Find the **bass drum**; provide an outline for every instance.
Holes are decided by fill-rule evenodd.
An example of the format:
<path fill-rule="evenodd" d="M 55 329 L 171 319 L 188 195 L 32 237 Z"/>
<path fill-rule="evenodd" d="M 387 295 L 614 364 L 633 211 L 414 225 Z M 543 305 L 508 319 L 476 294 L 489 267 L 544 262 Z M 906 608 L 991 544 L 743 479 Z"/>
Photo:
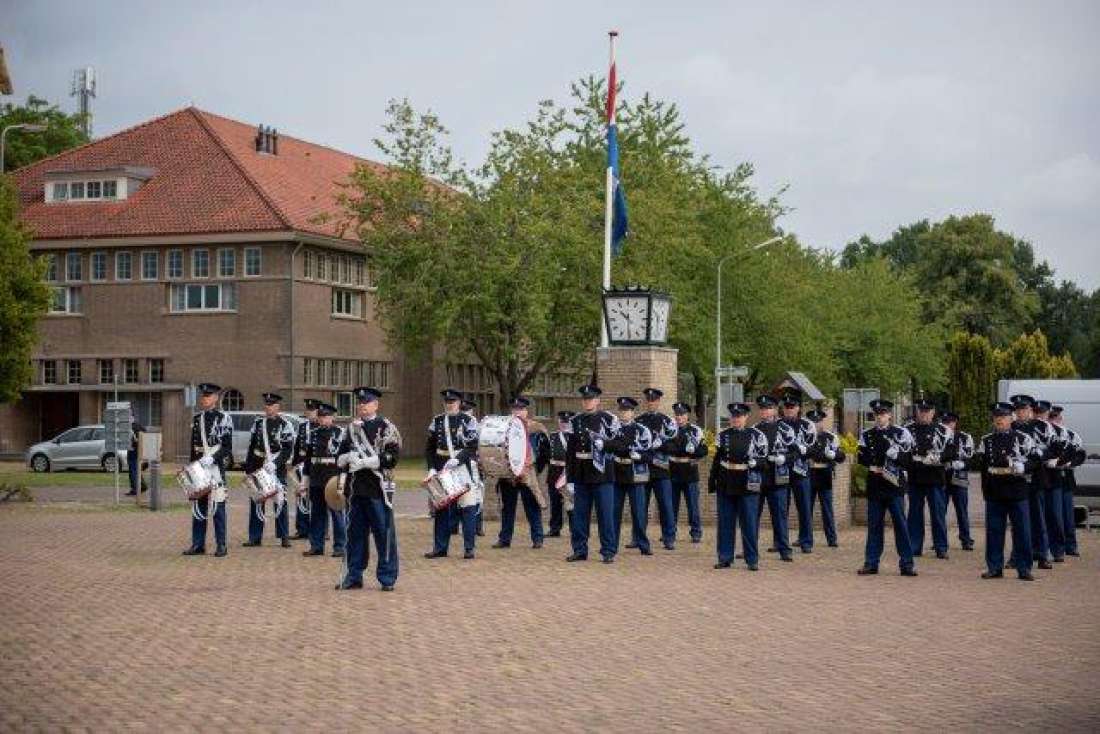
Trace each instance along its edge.
<path fill-rule="evenodd" d="M 533 465 L 527 463 L 528 451 L 528 432 L 521 420 L 512 416 L 486 416 L 480 423 L 478 458 L 486 488 L 493 488 L 501 480 L 525 485 L 532 490 L 541 509 L 546 509 L 549 504 L 548 493 L 541 485 Z"/>

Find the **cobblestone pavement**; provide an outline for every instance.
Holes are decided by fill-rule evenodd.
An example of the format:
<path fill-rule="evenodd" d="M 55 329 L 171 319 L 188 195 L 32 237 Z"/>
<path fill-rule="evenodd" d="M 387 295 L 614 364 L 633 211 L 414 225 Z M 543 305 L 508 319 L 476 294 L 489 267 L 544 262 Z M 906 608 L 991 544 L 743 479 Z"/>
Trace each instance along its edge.
<path fill-rule="evenodd" d="M 980 581 L 981 553 L 953 550 L 949 561 L 921 558 L 919 579 L 900 578 L 888 551 L 880 577 L 857 578 L 863 539 L 860 529 L 842 533 L 840 550 L 821 548 L 789 565 L 767 556 L 759 573 L 713 570 L 713 528 L 702 543 L 644 557 L 625 551 L 614 564 L 566 564 L 567 540 L 549 538 L 541 551 L 529 548 L 522 519 L 513 549 L 490 550 L 497 523 L 490 523 L 475 560 L 421 558 L 430 543 L 430 522 L 417 516 L 422 500 L 410 492 L 409 515 L 399 519 L 401 574 L 395 594 L 381 594 L 371 576 L 366 591 L 335 593 L 340 560 L 304 557 L 270 542 L 258 549 L 240 548 L 247 518 L 240 503 L 231 510 L 229 558 L 182 558 L 190 517 L 182 507 L 159 513 L 121 511 L 97 502 L 43 503 L 58 496 L 38 490 L 39 504 L 0 507 L 0 730 L 313 730 L 444 731 L 465 728 L 482 731 L 977 730 L 1100 731 L 1100 589 L 1100 535 L 1081 534 L 1084 557 L 1039 574 L 1040 582 Z"/>

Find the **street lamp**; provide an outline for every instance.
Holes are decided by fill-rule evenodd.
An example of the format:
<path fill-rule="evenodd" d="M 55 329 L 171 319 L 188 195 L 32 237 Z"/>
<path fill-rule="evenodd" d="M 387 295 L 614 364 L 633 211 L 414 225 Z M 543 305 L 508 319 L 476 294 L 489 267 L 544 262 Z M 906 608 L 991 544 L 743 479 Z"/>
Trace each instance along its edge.
<path fill-rule="evenodd" d="M 0 133 L 0 173 L 5 172 L 4 160 L 5 162 L 5 140 L 7 133 L 11 130 L 24 130 L 28 132 L 43 132 L 47 130 L 48 126 L 44 124 L 28 123 L 23 123 L 6 126 Z"/>
<path fill-rule="evenodd" d="M 719 404 L 719 384 L 721 365 L 721 307 L 722 285 L 722 267 L 728 258 L 734 257 L 741 258 L 782 240 L 784 236 L 778 235 L 739 252 L 727 254 L 718 260 L 717 271 L 716 302 L 716 359 L 715 363 L 716 397 L 715 408 L 717 417 L 721 415 L 721 408 Z M 720 426 L 720 416 L 716 422 L 716 426 Z"/>

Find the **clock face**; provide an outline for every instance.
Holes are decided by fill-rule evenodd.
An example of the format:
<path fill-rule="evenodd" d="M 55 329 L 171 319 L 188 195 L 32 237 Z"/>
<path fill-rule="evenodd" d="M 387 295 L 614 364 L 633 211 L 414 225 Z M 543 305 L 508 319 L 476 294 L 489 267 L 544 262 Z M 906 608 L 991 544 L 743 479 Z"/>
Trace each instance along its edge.
<path fill-rule="evenodd" d="M 670 303 L 666 300 L 658 300 L 654 299 L 652 307 L 652 318 L 653 320 L 650 337 L 653 342 L 663 342 L 667 341 L 667 337 Z"/>
<path fill-rule="evenodd" d="M 609 300 L 607 306 L 607 313 L 611 339 L 618 341 L 644 341 L 647 336 L 648 316 L 646 298 L 642 297 L 622 297 Z"/>

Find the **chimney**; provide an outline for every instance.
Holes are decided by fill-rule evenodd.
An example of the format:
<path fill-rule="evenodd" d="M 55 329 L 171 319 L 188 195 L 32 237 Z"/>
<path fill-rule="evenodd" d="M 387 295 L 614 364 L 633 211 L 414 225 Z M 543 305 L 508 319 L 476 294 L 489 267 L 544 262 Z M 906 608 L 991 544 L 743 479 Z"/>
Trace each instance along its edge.
<path fill-rule="evenodd" d="M 264 149 L 264 128 L 262 124 L 259 124 L 257 130 L 255 141 L 255 150 L 258 152 L 262 152 Z"/>
<path fill-rule="evenodd" d="M 272 155 L 278 155 L 278 132 L 274 128 L 271 132 L 271 151 Z"/>

